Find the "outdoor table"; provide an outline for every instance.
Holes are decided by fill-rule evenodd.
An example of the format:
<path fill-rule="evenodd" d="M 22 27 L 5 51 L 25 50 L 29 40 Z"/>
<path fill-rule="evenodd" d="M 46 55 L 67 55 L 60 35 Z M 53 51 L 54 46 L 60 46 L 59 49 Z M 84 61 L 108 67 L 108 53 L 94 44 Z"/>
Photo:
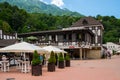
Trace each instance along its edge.
<path fill-rule="evenodd" d="M 21 64 L 22 62 L 22 67 L 21 72 L 28 73 L 26 72 L 30 72 L 29 66 L 30 68 L 29 64 L 31 63 L 28 61 L 22 61 Z"/>
<path fill-rule="evenodd" d="M 1 61 L 1 70 L 4 72 L 9 71 L 9 61 Z"/>

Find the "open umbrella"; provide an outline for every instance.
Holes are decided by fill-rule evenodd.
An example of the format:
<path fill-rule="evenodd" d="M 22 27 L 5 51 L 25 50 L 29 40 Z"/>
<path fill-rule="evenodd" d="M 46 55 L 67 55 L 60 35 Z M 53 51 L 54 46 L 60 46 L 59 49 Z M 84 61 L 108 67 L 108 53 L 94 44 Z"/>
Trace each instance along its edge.
<path fill-rule="evenodd" d="M 54 46 L 46 46 L 42 48 L 46 50 L 49 52 L 54 51 L 52 52 L 59 53 L 61 52 L 62 53 L 67 53 L 67 52 L 58 48 Z"/>
<path fill-rule="evenodd" d="M 32 44 L 25 42 L 20 42 L 22 43 L 18 43 L 5 47 L 0 49 L 0 52 L 32 52 L 32 53 L 36 50 L 41 53 L 43 53 L 48 52 L 46 50 Z"/>

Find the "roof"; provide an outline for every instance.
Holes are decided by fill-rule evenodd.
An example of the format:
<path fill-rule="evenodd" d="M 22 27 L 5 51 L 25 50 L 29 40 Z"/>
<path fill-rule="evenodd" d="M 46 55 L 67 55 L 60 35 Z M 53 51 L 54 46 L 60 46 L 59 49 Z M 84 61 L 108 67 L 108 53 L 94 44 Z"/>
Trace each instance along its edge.
<path fill-rule="evenodd" d="M 17 39 L 3 39 L 5 40 L 0 40 L 0 47 L 3 47 L 11 45 L 17 42 Z"/>
<path fill-rule="evenodd" d="M 94 34 L 91 30 L 87 29 L 77 29 L 73 30 L 71 29 L 69 30 L 54 30 L 44 31 L 32 32 L 28 33 L 24 33 L 18 34 L 18 37 L 29 36 L 34 35 L 32 36 L 38 35 L 51 34 L 60 34 L 66 32 L 72 32 L 76 31 L 74 32 L 79 31 L 84 32 L 85 31 L 91 34 L 91 35 L 95 35 Z"/>
<path fill-rule="evenodd" d="M 86 17 L 82 18 L 72 25 L 71 27 L 80 27 L 84 26 L 97 25 L 103 25 L 100 23 L 101 22 L 97 20 L 92 17 Z"/>

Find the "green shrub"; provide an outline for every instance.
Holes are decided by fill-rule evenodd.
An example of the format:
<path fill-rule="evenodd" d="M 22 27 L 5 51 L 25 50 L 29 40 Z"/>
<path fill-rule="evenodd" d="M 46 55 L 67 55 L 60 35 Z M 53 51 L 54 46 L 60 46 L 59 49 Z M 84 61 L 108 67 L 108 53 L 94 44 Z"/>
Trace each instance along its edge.
<path fill-rule="evenodd" d="M 50 58 L 48 60 L 49 63 L 55 63 L 56 61 L 55 55 L 53 51 L 51 51 Z"/>
<path fill-rule="evenodd" d="M 62 53 L 60 53 L 58 59 L 58 61 L 64 61 L 64 58 Z"/>
<path fill-rule="evenodd" d="M 67 53 L 65 57 L 65 60 L 70 60 L 70 55 Z"/>
<path fill-rule="evenodd" d="M 41 63 L 41 59 L 40 61 L 39 55 L 35 49 L 33 56 L 32 65 L 40 65 Z"/>

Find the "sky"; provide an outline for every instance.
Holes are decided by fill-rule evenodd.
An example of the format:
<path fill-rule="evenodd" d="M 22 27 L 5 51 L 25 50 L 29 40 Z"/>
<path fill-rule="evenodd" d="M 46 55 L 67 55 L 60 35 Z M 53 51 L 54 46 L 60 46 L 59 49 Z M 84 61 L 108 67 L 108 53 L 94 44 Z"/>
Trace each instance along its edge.
<path fill-rule="evenodd" d="M 75 11 L 80 13 L 86 16 L 95 16 L 99 14 L 99 15 L 104 16 L 115 16 L 115 17 L 120 19 L 120 0 L 40 0 L 48 4 L 53 4 L 61 8 L 66 8 L 72 11 Z"/>

